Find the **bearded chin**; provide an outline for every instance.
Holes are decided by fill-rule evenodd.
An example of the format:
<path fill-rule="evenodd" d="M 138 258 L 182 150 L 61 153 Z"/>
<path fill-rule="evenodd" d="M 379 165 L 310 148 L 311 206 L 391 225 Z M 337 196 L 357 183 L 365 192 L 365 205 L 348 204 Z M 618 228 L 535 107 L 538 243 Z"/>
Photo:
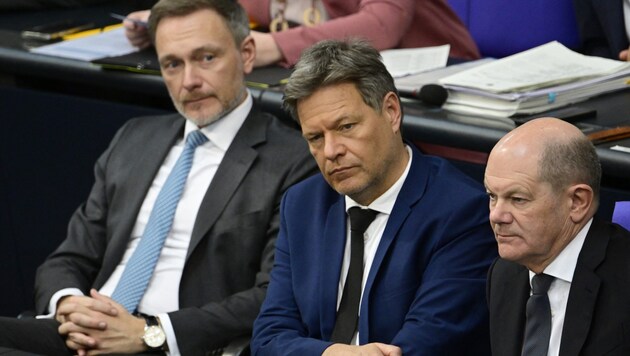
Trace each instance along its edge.
<path fill-rule="evenodd" d="M 199 115 L 195 116 L 190 115 L 186 113 L 182 104 L 176 100 L 171 96 L 172 101 L 177 111 L 186 119 L 192 122 L 197 126 L 201 128 L 207 126 L 216 121 L 224 117 L 228 114 L 242 102 L 244 97 L 240 96 L 229 102 L 227 106 L 222 106 L 222 110 L 220 112 L 212 114 L 208 116 Z"/>
<path fill-rule="evenodd" d="M 227 113 L 226 111 L 222 111 L 213 115 L 209 116 L 194 116 L 188 115 L 182 110 L 178 109 L 179 113 L 183 116 L 188 120 L 192 122 L 197 126 L 201 128 L 207 126 L 225 116 Z"/>

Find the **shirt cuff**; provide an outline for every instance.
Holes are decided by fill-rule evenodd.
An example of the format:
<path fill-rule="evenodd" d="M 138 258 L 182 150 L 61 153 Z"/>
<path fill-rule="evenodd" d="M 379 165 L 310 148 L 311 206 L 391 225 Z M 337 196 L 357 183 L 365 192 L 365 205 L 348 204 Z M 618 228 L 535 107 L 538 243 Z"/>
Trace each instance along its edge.
<path fill-rule="evenodd" d="M 157 316 L 163 329 L 166 336 L 168 346 L 168 350 L 167 355 L 172 356 L 179 356 L 180 353 L 172 324 L 169 317 L 167 313 L 161 313 L 157 315 Z"/>
<path fill-rule="evenodd" d="M 36 316 L 37 319 L 49 319 L 54 318 L 55 314 L 56 314 L 57 304 L 60 299 L 66 296 L 72 296 L 70 295 L 79 296 L 84 296 L 83 292 L 77 288 L 66 288 L 56 292 L 51 298 L 48 308 L 49 314 L 41 315 Z"/>

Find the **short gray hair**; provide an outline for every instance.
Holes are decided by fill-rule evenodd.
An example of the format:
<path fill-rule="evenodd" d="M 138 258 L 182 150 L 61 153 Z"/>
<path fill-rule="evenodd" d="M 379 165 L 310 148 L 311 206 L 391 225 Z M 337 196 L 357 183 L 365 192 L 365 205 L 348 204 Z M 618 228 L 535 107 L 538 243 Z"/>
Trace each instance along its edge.
<path fill-rule="evenodd" d="M 381 110 L 384 97 L 390 92 L 397 93 L 393 78 L 387 70 L 378 51 L 366 41 L 357 39 L 342 40 L 324 40 L 305 50 L 296 64 L 284 91 L 284 107 L 294 119 L 299 121 L 297 113 L 297 102 L 301 99 L 307 98 L 320 88 L 329 85 L 345 83 L 354 83 L 366 104 L 377 111 Z"/>
<path fill-rule="evenodd" d="M 550 183 L 555 190 L 559 191 L 567 187 L 572 184 L 581 183 L 587 184 L 593 189 L 595 202 L 599 201 L 601 174 L 601 165 L 594 146 L 585 135 L 576 138 L 572 138 L 567 142 L 547 142 L 544 147 L 539 163 L 539 177 L 541 181 Z"/>
<path fill-rule="evenodd" d="M 155 43 L 155 35 L 159 22 L 165 18 L 171 17 L 184 16 L 203 9 L 209 9 L 215 11 L 224 19 L 229 30 L 237 46 L 239 46 L 250 33 L 248 16 L 246 12 L 236 0 L 161 0 L 153 6 L 149 20 L 149 34 L 153 43 Z"/>

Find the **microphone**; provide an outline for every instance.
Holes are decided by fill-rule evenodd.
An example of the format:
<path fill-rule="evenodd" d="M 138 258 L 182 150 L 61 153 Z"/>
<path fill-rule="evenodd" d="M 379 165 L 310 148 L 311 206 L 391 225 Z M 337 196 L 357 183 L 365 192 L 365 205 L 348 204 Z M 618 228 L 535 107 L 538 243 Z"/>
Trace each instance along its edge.
<path fill-rule="evenodd" d="M 420 100 L 424 103 L 430 105 L 439 107 L 443 105 L 447 99 L 448 95 L 447 90 L 443 86 L 436 84 L 428 84 L 422 86 L 419 90 L 415 90 L 411 93 L 413 97 Z"/>
<path fill-rule="evenodd" d="M 418 89 L 411 91 L 400 91 L 400 95 L 417 99 L 428 105 L 435 106 L 441 106 L 445 103 L 448 96 L 448 91 L 442 86 L 438 84 L 426 84 Z"/>

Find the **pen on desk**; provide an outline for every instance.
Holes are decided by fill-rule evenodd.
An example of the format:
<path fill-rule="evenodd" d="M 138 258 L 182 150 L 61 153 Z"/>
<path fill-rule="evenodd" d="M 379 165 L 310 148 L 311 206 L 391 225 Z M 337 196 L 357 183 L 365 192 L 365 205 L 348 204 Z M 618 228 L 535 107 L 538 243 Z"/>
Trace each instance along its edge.
<path fill-rule="evenodd" d="M 126 16 L 114 13 L 110 13 L 111 18 L 112 17 L 123 21 L 127 20 L 133 23 L 137 26 L 146 28 L 148 27 L 148 23 L 147 22 L 131 18 L 130 18 Z"/>
<path fill-rule="evenodd" d="M 113 30 L 122 27 L 122 24 L 116 24 L 108 26 L 101 28 L 97 28 L 62 36 L 62 38 L 64 41 L 68 40 L 72 40 L 99 34 L 105 32 Z"/>

